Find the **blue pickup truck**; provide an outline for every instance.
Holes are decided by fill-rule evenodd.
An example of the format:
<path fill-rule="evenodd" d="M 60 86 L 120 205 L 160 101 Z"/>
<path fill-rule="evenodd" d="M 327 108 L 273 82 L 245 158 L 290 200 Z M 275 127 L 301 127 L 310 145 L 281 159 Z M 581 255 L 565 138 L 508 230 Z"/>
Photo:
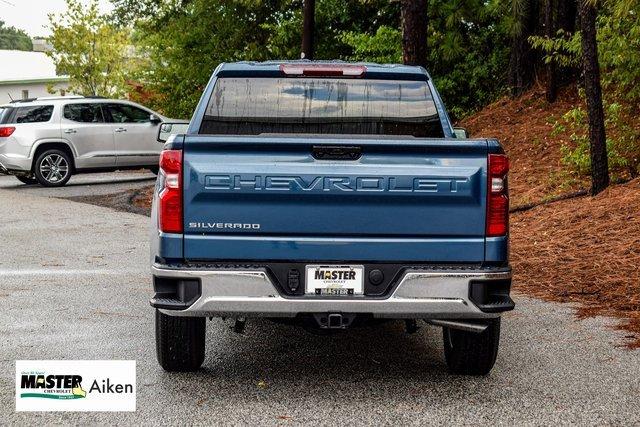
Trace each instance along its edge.
<path fill-rule="evenodd" d="M 443 328 L 445 360 L 452 374 L 485 375 L 493 368 L 498 350 L 501 313 L 515 307 L 509 295 L 512 275 L 508 260 L 508 160 L 497 140 L 467 138 L 463 129 L 454 129 L 430 76 L 422 67 L 334 62 L 282 61 L 221 64 L 212 75 L 185 133 L 170 135 L 161 156 L 153 204 L 151 253 L 158 362 L 168 371 L 198 370 L 205 358 L 205 318 L 219 317 L 233 319 L 239 330 L 247 319 L 261 317 L 298 324 L 311 330 L 329 332 L 392 319 L 405 320 L 408 332 L 415 330 L 418 319 Z"/>

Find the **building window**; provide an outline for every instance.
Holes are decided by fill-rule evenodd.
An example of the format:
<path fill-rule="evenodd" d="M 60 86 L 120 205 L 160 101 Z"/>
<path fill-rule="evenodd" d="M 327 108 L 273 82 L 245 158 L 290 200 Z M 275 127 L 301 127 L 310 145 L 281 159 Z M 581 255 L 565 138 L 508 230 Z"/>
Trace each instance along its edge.
<path fill-rule="evenodd" d="M 25 100 L 29 98 L 29 91 L 27 90 L 22 90 L 22 99 Z"/>

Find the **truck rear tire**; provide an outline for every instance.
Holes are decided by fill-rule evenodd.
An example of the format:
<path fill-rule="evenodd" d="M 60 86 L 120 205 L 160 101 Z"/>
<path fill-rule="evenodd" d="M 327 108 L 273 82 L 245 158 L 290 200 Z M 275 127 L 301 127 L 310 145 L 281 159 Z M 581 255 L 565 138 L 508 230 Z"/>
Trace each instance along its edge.
<path fill-rule="evenodd" d="M 205 344 L 206 318 L 194 317 L 175 317 L 164 314 L 156 309 L 155 325 L 156 329 L 156 349 L 158 363 L 167 371 L 195 371 L 202 365 L 205 355 Z"/>
<path fill-rule="evenodd" d="M 481 333 L 472 332 L 443 327 L 444 352 L 447 365 L 451 374 L 468 375 L 487 375 L 491 370 L 495 363 L 498 351 L 500 335 L 500 317 L 489 322 L 489 326 Z"/>

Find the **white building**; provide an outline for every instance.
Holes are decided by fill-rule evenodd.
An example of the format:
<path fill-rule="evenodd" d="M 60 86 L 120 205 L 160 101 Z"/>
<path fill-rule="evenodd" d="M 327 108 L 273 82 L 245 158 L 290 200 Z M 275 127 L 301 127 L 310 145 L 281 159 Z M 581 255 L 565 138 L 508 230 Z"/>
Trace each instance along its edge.
<path fill-rule="evenodd" d="M 64 90 L 68 85 L 68 76 L 58 76 L 53 61 L 42 52 L 32 52 L 13 50 L 0 50 L 0 104 L 4 104 L 14 100 L 40 97 L 53 96 L 48 90 L 50 86 L 57 90 Z"/>
<path fill-rule="evenodd" d="M 33 51 L 36 52 L 47 52 L 53 50 L 53 48 L 52 44 L 47 41 L 47 39 L 43 38 L 32 38 Z"/>

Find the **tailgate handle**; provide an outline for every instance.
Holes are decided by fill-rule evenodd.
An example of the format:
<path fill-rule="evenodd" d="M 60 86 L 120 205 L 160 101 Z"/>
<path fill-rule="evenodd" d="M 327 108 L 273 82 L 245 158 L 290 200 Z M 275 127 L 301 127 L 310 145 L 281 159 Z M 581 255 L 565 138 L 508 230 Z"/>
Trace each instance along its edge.
<path fill-rule="evenodd" d="M 321 160 L 356 160 L 360 158 L 362 154 L 362 149 L 358 146 L 313 146 L 312 152 L 313 158 Z"/>

